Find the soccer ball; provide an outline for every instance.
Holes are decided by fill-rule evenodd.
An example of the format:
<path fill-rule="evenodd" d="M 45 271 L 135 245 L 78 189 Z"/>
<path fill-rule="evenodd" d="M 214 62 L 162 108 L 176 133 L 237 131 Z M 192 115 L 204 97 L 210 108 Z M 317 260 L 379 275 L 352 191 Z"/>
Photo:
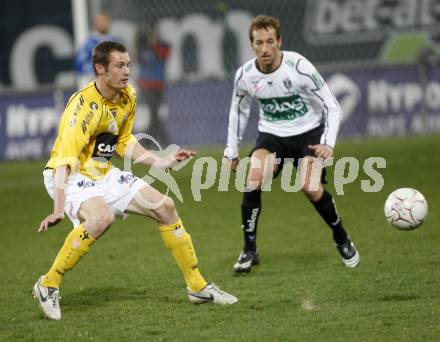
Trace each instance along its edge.
<path fill-rule="evenodd" d="M 394 227 L 400 230 L 409 231 L 418 228 L 423 222 L 426 217 L 428 210 L 427 202 L 423 195 L 417 190 L 410 188 L 400 188 L 391 193 L 386 200 L 384 210 L 387 221 Z"/>

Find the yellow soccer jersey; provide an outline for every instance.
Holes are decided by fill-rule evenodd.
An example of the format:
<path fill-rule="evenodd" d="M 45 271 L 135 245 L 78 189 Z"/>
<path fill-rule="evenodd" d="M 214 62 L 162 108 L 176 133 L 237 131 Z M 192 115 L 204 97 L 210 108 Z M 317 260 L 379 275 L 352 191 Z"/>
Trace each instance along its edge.
<path fill-rule="evenodd" d="M 110 160 L 114 152 L 118 153 L 122 158 L 128 145 L 137 141 L 131 133 L 134 119 L 136 104 L 136 94 L 134 88 L 130 85 L 121 91 L 119 98 L 113 102 L 105 98 L 101 95 L 93 82 L 71 96 L 61 118 L 57 137 L 49 160 L 46 167 L 55 168 L 62 165 L 66 165 L 73 171 L 78 171 L 93 179 L 100 179 L 111 169 L 112 165 Z"/>

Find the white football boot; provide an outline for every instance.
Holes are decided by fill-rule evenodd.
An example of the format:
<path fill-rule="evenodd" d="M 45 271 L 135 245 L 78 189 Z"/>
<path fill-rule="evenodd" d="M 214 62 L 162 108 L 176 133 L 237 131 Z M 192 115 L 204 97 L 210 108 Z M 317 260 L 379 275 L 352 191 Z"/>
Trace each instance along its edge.
<path fill-rule="evenodd" d="M 35 284 L 33 288 L 33 293 L 34 297 L 38 300 L 40 308 L 45 316 L 50 319 L 55 320 L 61 320 L 61 313 L 59 303 L 60 296 L 59 293 L 59 289 L 51 287 L 46 287 L 41 284 L 41 280 L 42 280 L 44 276 L 41 276 Z"/>
<path fill-rule="evenodd" d="M 208 283 L 203 289 L 198 292 L 193 291 L 187 288 L 189 300 L 193 303 L 196 304 L 206 303 L 210 302 L 215 304 L 219 304 L 226 305 L 238 303 L 238 299 L 234 296 L 221 290 L 213 283 Z"/>

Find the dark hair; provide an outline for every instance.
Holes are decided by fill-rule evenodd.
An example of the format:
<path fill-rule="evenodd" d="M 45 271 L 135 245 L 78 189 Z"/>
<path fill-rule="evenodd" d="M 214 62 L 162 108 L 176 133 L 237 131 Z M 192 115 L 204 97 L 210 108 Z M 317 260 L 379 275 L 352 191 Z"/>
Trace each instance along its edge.
<path fill-rule="evenodd" d="M 256 30 L 263 29 L 267 30 L 271 27 L 275 29 L 276 33 L 277 39 L 279 39 L 281 35 L 280 34 L 281 25 L 279 19 L 276 18 L 271 16 L 263 15 L 257 15 L 259 16 L 255 17 L 251 24 L 249 28 L 249 38 L 252 44 L 253 40 L 253 31 Z"/>
<path fill-rule="evenodd" d="M 95 73 L 97 76 L 97 71 L 95 65 L 98 64 L 102 64 L 106 71 L 110 61 L 109 60 L 109 56 L 111 52 L 116 51 L 124 53 L 128 51 L 125 46 L 119 43 L 111 41 L 103 41 L 94 48 L 92 52 L 92 62 Z"/>

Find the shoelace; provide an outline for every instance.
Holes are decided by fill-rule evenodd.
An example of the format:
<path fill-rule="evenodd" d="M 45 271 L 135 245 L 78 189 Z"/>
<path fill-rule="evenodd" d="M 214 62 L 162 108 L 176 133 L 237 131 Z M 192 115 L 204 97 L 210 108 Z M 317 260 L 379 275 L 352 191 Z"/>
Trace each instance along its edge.
<path fill-rule="evenodd" d="M 221 295 L 226 295 L 226 293 L 218 288 L 218 286 L 212 283 L 211 284 L 211 288 L 216 292 Z"/>
<path fill-rule="evenodd" d="M 254 254 L 250 252 L 246 253 L 247 252 L 241 252 L 240 256 L 239 257 L 239 262 L 243 262 L 248 261 L 253 258 L 254 258 L 255 255 Z"/>
<path fill-rule="evenodd" d="M 242 261 L 248 257 L 248 253 L 242 252 L 241 253 L 239 257 L 240 260 Z"/>
<path fill-rule="evenodd" d="M 61 301 L 61 295 L 60 297 L 59 292 L 54 292 L 50 297 L 52 301 L 52 305 L 55 307 L 59 301 L 60 299 Z"/>
<path fill-rule="evenodd" d="M 352 258 L 355 254 L 355 253 L 354 249 L 350 248 L 348 248 L 344 250 L 345 254 L 348 258 Z"/>

